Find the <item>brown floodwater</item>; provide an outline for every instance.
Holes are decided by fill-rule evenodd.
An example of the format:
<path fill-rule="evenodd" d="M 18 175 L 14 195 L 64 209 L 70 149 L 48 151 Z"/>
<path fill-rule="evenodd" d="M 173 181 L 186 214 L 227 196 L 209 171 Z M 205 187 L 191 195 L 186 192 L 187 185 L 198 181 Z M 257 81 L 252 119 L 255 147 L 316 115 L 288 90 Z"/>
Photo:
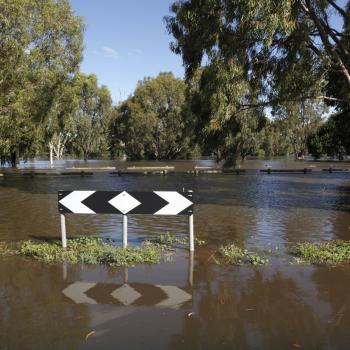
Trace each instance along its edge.
<path fill-rule="evenodd" d="M 0 241 L 59 238 L 59 217 L 57 207 L 57 190 L 172 190 L 193 189 L 195 196 L 195 235 L 209 243 L 197 249 L 192 257 L 186 249 L 179 249 L 172 259 L 159 265 L 140 265 L 127 269 L 98 266 L 53 264 L 49 265 L 19 257 L 0 258 L 0 349 L 294 349 L 350 349 L 350 266 L 320 267 L 293 264 L 293 258 L 288 251 L 295 242 L 350 238 L 350 173 L 330 173 L 318 171 L 311 174 L 189 175 L 148 176 L 138 175 L 112 176 L 107 172 L 95 173 L 92 177 L 60 176 L 31 176 L 17 175 L 0 177 Z M 129 216 L 129 243 L 135 245 L 146 239 L 152 239 L 165 232 L 185 235 L 188 229 L 187 217 L 157 217 Z M 120 216 L 106 215 L 71 215 L 67 217 L 68 238 L 84 234 L 111 238 L 121 244 L 122 221 Z M 257 248 L 275 250 L 268 266 L 258 268 L 217 265 L 211 256 L 219 246 L 232 241 L 251 249 Z M 267 162 L 246 162 L 247 167 L 263 168 Z M 89 162 L 86 166 L 110 166 L 112 162 Z M 48 164 L 43 162 L 24 166 L 43 168 Z M 290 167 L 293 162 L 277 163 L 276 167 Z M 181 167 L 193 167 L 193 163 L 182 162 Z M 201 166 L 211 165 L 210 161 L 196 163 Z M 323 164 L 315 163 L 319 167 L 328 167 Z"/>

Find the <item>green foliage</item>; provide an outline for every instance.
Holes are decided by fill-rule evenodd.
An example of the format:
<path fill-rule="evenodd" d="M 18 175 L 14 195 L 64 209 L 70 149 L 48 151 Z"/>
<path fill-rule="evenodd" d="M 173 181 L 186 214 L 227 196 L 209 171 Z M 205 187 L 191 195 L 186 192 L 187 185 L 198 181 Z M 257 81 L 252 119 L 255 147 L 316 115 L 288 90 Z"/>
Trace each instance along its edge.
<path fill-rule="evenodd" d="M 168 232 L 169 233 L 163 234 L 162 233 L 156 241 L 157 243 L 170 246 L 175 244 L 184 245 L 189 245 L 189 237 L 187 236 L 181 237 L 175 236 L 175 235 Z M 194 241 L 195 245 L 201 246 L 206 244 L 206 241 L 195 237 Z"/>
<path fill-rule="evenodd" d="M 233 163 L 239 156 L 243 161 L 248 154 L 253 154 L 257 151 L 259 144 L 259 133 L 263 127 L 266 121 L 261 108 L 257 108 L 253 110 L 242 107 L 241 103 L 251 103 L 253 93 L 249 85 L 242 77 L 242 71 L 240 66 L 236 61 L 232 60 L 223 64 L 219 61 L 212 62 L 212 64 L 196 72 L 196 75 L 189 82 L 189 87 L 188 96 L 190 115 L 196 122 L 196 130 L 197 142 L 200 143 L 205 154 L 214 154 L 218 161 L 224 159 L 228 162 Z"/>
<path fill-rule="evenodd" d="M 40 145 L 40 140 L 43 135 L 40 127 L 53 105 L 59 93 L 61 85 L 66 83 L 76 72 L 81 58 L 83 46 L 82 39 L 83 26 L 80 18 L 74 15 L 67 0 L 50 0 L 46 1 L 36 0 L 0 0 L 0 134 L 1 143 L 0 148 L 2 159 L 10 159 L 15 166 L 19 153 L 29 155 L 35 153 Z"/>
<path fill-rule="evenodd" d="M 260 133 L 260 144 L 258 152 L 258 155 L 263 157 L 268 158 L 275 156 L 283 156 L 293 152 L 292 146 L 289 141 L 285 136 L 285 125 L 283 121 L 277 120 L 267 121 L 264 128 Z"/>
<path fill-rule="evenodd" d="M 18 254 L 17 253 L 17 252 L 10 243 L 2 242 L 0 242 L 0 257 L 6 257 L 14 255 Z"/>
<path fill-rule="evenodd" d="M 345 155 L 350 153 L 350 124 L 349 111 L 338 113 L 331 116 L 329 118 L 316 132 L 310 135 L 307 141 L 310 153 L 316 158 L 326 155 L 340 159 L 342 159 Z"/>
<path fill-rule="evenodd" d="M 307 153 L 307 141 L 310 136 L 318 130 L 322 122 L 322 117 L 327 110 L 325 105 L 322 103 L 318 103 L 308 100 L 300 103 L 294 102 L 289 102 L 281 104 L 273 109 L 272 114 L 275 119 L 276 120 L 280 121 L 281 131 L 282 135 L 288 142 L 291 147 L 293 152 L 296 157 L 300 153 L 304 155 Z"/>
<path fill-rule="evenodd" d="M 260 115 L 264 112 L 264 107 L 273 108 L 282 120 L 284 134 L 294 153 L 306 153 L 306 139 L 315 132 L 320 122 L 319 114 L 324 112 L 316 101 L 324 101 L 335 106 L 340 111 L 346 111 L 350 104 L 350 62 L 349 57 L 350 3 L 338 4 L 334 1 L 312 0 L 301 1 L 251 0 L 247 1 L 233 0 L 185 0 L 174 2 L 171 8 L 172 15 L 165 18 L 168 30 L 174 37 L 171 47 L 174 52 L 182 56 L 191 97 L 191 109 L 198 126 L 197 134 L 204 143 L 203 148 L 206 153 L 214 152 L 218 158 L 233 158 L 238 155 L 244 158 L 246 154 L 273 154 L 274 135 L 266 129 L 263 135 L 259 135 Z M 332 16 L 336 16 L 344 28 L 332 27 L 335 22 Z"/>
<path fill-rule="evenodd" d="M 236 265 L 245 265 L 262 266 L 268 264 L 268 260 L 257 253 L 251 252 L 245 249 L 239 247 L 234 244 L 229 245 L 220 247 L 219 252 L 218 250 L 219 255 L 225 264 Z"/>
<path fill-rule="evenodd" d="M 190 136 L 192 135 L 191 122 L 183 113 L 183 109 L 185 101 L 185 84 L 183 80 L 175 78 L 172 73 L 161 73 L 155 78 L 146 78 L 139 83 L 133 95 L 119 106 L 116 108 L 111 130 L 111 149 L 113 155 L 125 153 L 128 158 L 133 159 L 172 159 L 182 157 L 186 157 L 191 151 L 190 147 L 191 141 Z"/>
<path fill-rule="evenodd" d="M 335 240 L 335 241 L 320 242 L 314 243 L 307 242 L 303 243 L 299 243 L 294 249 L 294 253 L 296 256 L 296 261 L 299 263 L 308 263 L 320 265 L 335 265 L 347 262 L 350 260 L 350 241 Z"/>
<path fill-rule="evenodd" d="M 66 261 L 72 263 L 99 264 L 103 264 L 111 266 L 132 266 L 136 264 L 152 264 L 160 262 L 165 252 L 165 247 L 158 245 L 149 243 L 145 243 L 140 247 L 131 247 L 125 248 L 113 246 L 105 243 L 99 238 L 82 237 L 82 238 L 69 240 L 67 249 L 63 249 L 59 241 L 51 243 L 41 242 L 25 241 L 20 244 L 18 250 L 19 254 L 24 255 L 43 262 L 50 263 Z"/>
<path fill-rule="evenodd" d="M 349 4 L 339 5 L 332 1 L 303 1 L 251 0 L 247 1 L 233 0 L 188 0 L 174 2 L 171 8 L 173 15 L 166 17 L 167 28 L 176 40 L 170 45 L 174 52 L 181 55 L 186 69 L 187 77 L 191 77 L 203 62 L 211 64 L 218 60 L 224 64 L 233 59 L 241 64 L 242 74 L 251 85 L 259 90 L 260 96 L 273 100 L 282 100 L 300 98 L 304 100 L 306 96 L 316 97 L 326 85 L 329 72 L 337 73 L 337 79 L 346 84 L 348 94 L 350 88 L 348 55 L 349 43 L 347 39 L 349 28 Z M 332 14 L 337 16 L 344 26 L 340 31 L 333 27 Z"/>
<path fill-rule="evenodd" d="M 88 75 L 79 72 L 74 82 L 74 86 L 77 102 L 77 108 L 74 115 L 74 122 L 76 131 L 73 146 L 77 151 L 77 153 L 82 155 L 85 161 L 93 153 L 100 155 L 107 152 L 108 146 L 107 137 L 111 118 L 112 102 L 109 90 L 106 86 L 98 87 L 97 78 L 94 74 Z"/>

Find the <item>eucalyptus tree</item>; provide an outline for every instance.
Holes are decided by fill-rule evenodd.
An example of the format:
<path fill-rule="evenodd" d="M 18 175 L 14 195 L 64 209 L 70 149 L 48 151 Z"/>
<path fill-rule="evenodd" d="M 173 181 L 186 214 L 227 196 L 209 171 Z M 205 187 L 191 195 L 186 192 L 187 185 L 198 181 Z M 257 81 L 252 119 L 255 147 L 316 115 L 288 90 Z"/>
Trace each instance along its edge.
<path fill-rule="evenodd" d="M 66 83 L 67 79 L 71 79 L 77 71 L 81 58 L 83 46 L 82 40 L 83 28 L 82 20 L 73 13 L 68 0 L 0 0 L 0 125 L 1 135 L 0 149 L 2 158 L 10 158 L 13 165 L 18 161 L 19 151 L 23 154 L 34 153 L 40 143 L 38 138 L 43 136 L 41 125 L 52 107 L 61 85 Z"/>
<path fill-rule="evenodd" d="M 332 115 L 320 126 L 318 130 L 308 136 L 307 142 L 308 148 L 311 154 L 316 158 L 323 156 L 328 156 L 335 157 L 341 160 L 344 159 L 344 155 L 350 154 L 350 119 L 347 112 L 340 112 Z"/>
<path fill-rule="evenodd" d="M 43 140 L 44 144 L 44 149 L 48 148 L 49 152 L 50 165 L 53 166 L 53 157 L 58 160 L 62 158 L 69 143 L 73 142 L 77 132 L 74 116 L 77 111 L 79 104 L 75 83 L 75 79 L 73 79 L 61 85 L 58 93 L 54 100 L 52 105 L 46 116 L 45 120 L 42 126 L 44 132 L 44 136 Z"/>
<path fill-rule="evenodd" d="M 296 102 L 285 102 L 274 107 L 272 111 L 272 115 L 276 120 L 280 121 L 280 125 L 282 128 L 282 134 L 290 145 L 296 158 L 300 155 L 304 155 L 308 152 L 307 141 L 311 135 L 317 132 L 318 128 L 322 125 L 323 120 L 323 116 L 327 113 L 328 109 L 323 103 L 307 100 L 308 101 Z"/>
<path fill-rule="evenodd" d="M 243 160 L 250 154 L 256 153 L 259 146 L 259 133 L 264 126 L 266 120 L 264 116 L 264 111 L 262 107 L 251 109 L 240 105 L 255 101 L 256 95 L 249 83 L 241 77 L 241 68 L 235 60 L 230 60 L 224 64 L 219 61 L 214 61 L 209 65 L 199 69 L 195 72 L 194 76 L 188 79 L 188 101 L 194 122 L 196 126 L 196 131 L 197 141 L 201 144 L 204 154 L 212 154 L 216 157 L 217 161 L 226 160 L 227 165 L 235 162 L 236 158 L 240 158 Z"/>
<path fill-rule="evenodd" d="M 293 102 L 298 103 L 309 100 L 321 100 L 334 104 L 343 111 L 350 107 L 350 32 L 350 8 L 349 1 L 338 4 L 336 0 L 250 0 L 246 1 L 236 0 L 185 0 L 174 2 L 171 8 L 172 15 L 165 18 L 168 30 L 174 38 L 170 48 L 177 54 L 181 55 L 185 67 L 187 81 L 191 81 L 199 69 L 221 71 L 215 67 L 220 66 L 222 71 L 226 70 L 230 80 L 238 83 L 229 95 L 223 96 L 223 101 L 234 113 L 229 113 L 234 121 L 240 112 L 250 110 L 252 115 L 259 115 L 263 107 L 274 107 Z M 204 130 L 218 124 L 217 144 L 224 143 L 219 134 L 230 132 L 230 123 L 217 123 L 217 114 L 213 111 L 206 116 L 199 115 L 198 119 L 205 119 Z M 200 84 L 200 92 L 205 95 L 204 86 L 213 83 L 207 80 Z M 342 29 L 334 23 L 335 16 L 342 25 Z M 221 93 L 219 85 L 212 97 Z M 227 112 L 222 115 L 227 120 Z"/>
<path fill-rule="evenodd" d="M 235 0 L 188 0 L 174 2 L 171 8 L 173 16 L 166 17 L 167 28 L 176 40 L 170 45 L 174 52 L 182 55 L 187 75 L 191 76 L 204 60 L 210 63 L 218 59 L 222 62 L 235 58 L 242 66 L 242 75 L 259 88 L 261 103 L 278 102 L 279 99 L 317 97 L 329 72 L 335 72 L 345 85 L 348 92 L 343 95 L 344 99 L 350 91 L 349 35 L 350 15 L 349 0 L 338 5 L 336 0 L 251 0 L 247 1 Z M 340 30 L 331 16 L 337 16 L 344 27 Z M 321 96 L 330 100 L 339 98 L 334 91 L 334 96 Z"/>
<path fill-rule="evenodd" d="M 184 112 L 185 96 L 185 84 L 182 79 L 174 78 L 173 73 L 161 73 L 155 78 L 146 78 L 138 83 L 137 87 L 133 95 L 117 107 L 111 131 L 111 148 L 112 154 L 120 153 L 124 152 L 127 157 L 131 159 L 171 159 L 188 156 L 191 152 L 190 148 L 193 131 L 193 125 L 191 121 Z"/>
<path fill-rule="evenodd" d="M 87 75 L 79 72 L 75 81 L 75 92 L 78 106 L 75 112 L 74 119 L 75 136 L 73 142 L 73 148 L 76 149 L 77 153 L 82 155 L 85 161 L 93 153 L 100 155 L 108 153 L 108 136 L 112 107 L 112 100 L 108 88 L 103 85 L 99 88 L 97 78 L 94 74 Z"/>

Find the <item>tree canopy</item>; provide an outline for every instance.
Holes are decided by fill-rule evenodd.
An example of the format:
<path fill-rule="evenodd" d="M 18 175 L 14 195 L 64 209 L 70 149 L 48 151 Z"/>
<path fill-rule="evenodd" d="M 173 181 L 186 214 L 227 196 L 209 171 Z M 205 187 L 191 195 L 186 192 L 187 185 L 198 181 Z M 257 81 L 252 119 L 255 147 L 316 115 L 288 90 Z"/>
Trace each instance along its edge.
<path fill-rule="evenodd" d="M 82 43 L 83 27 L 82 20 L 73 13 L 68 0 L 0 0 L 0 126 L 1 140 L 0 149 L 2 157 L 12 157 L 12 162 L 16 162 L 19 150 L 23 153 L 30 152 L 39 138 L 35 133 L 37 123 L 43 122 L 53 105 L 62 85 L 72 78 L 78 69 L 82 55 L 83 41 Z"/>
<path fill-rule="evenodd" d="M 348 0 L 345 6 L 338 5 L 335 0 L 251 0 L 247 1 L 237 0 L 188 0 L 176 1 L 171 8 L 173 15 L 166 17 L 167 28 L 175 39 L 171 46 L 173 51 L 182 56 L 188 79 L 192 76 L 197 68 L 203 64 L 210 64 L 218 61 L 222 63 L 233 62 L 239 67 L 237 74 L 247 81 L 258 98 L 258 102 L 263 105 L 275 104 L 282 100 L 304 100 L 308 98 L 321 98 L 348 106 L 350 98 L 350 39 L 350 6 Z M 340 29 L 334 23 L 334 16 L 344 25 Z"/>
<path fill-rule="evenodd" d="M 184 114 L 185 94 L 185 84 L 183 80 L 174 77 L 172 73 L 161 73 L 155 78 L 146 78 L 139 82 L 134 94 L 119 106 L 115 109 L 115 116 L 111 139 L 113 152 L 116 153 L 125 152 L 126 156 L 131 159 L 173 159 L 177 157 L 184 156 L 189 152 L 190 140 L 190 136 L 192 132 L 190 121 Z"/>
<path fill-rule="evenodd" d="M 241 156 L 243 160 L 246 154 L 253 154 L 259 146 L 259 134 L 264 124 L 262 114 L 266 113 L 266 106 L 274 111 L 272 117 L 284 120 L 285 133 L 289 132 L 291 144 L 295 153 L 305 153 L 308 135 L 314 132 L 320 123 L 315 123 L 315 112 L 324 109 L 323 101 L 343 111 L 350 108 L 350 49 L 349 30 L 350 8 L 349 1 L 342 7 L 332 0 L 289 0 L 285 1 L 271 0 L 183 0 L 174 2 L 171 7 L 172 15 L 165 18 L 168 30 L 174 38 L 170 48 L 182 57 L 189 86 L 197 85 L 198 89 L 192 96 L 192 110 L 198 123 L 200 131 L 207 146 L 220 150 L 224 158 Z M 342 28 L 335 24 L 335 18 L 342 24 Z"/>

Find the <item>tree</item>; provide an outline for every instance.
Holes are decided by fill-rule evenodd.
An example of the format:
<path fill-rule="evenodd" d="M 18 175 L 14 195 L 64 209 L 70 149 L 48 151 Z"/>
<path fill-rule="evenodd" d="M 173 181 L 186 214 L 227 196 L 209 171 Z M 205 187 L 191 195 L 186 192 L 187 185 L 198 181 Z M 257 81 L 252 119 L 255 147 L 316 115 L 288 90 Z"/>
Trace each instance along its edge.
<path fill-rule="evenodd" d="M 265 125 L 263 129 L 260 133 L 260 144 L 257 156 L 258 155 L 268 158 L 275 156 L 284 156 L 293 152 L 290 142 L 285 136 L 285 124 L 284 120 L 274 119 L 276 120 L 271 120 L 267 119 Z"/>
<path fill-rule="evenodd" d="M 50 111 L 62 85 L 76 73 L 81 58 L 83 45 L 82 40 L 83 27 L 81 19 L 74 14 L 70 7 L 68 0 L 0 0 L 0 115 L 1 145 L 0 150 L 2 159 L 10 159 L 13 166 L 17 163 L 19 154 L 33 154 L 40 144 L 39 137 L 43 137 L 41 125 Z"/>
<path fill-rule="evenodd" d="M 116 111 L 112 128 L 111 136 L 112 152 L 113 154 L 124 152 L 129 159 L 173 159 L 179 157 L 186 157 L 190 153 L 191 133 L 191 121 L 184 115 L 185 91 L 185 84 L 183 80 L 175 78 L 172 73 L 161 73 L 155 78 L 146 78 L 138 83 L 137 87 L 133 95 L 118 107 Z"/>
<path fill-rule="evenodd" d="M 289 139 L 294 145 L 295 152 L 305 150 L 306 131 L 313 123 L 308 123 L 300 127 L 303 118 L 285 118 L 286 113 L 296 116 L 301 105 L 316 105 L 318 101 L 325 101 L 344 111 L 350 106 L 350 40 L 350 4 L 338 5 L 334 0 L 290 0 L 286 1 L 268 0 L 184 0 L 174 2 L 171 8 L 173 15 L 165 18 L 168 30 L 174 38 L 170 48 L 177 54 L 181 55 L 186 71 L 186 77 L 188 84 L 197 75 L 198 69 L 203 72 L 198 94 L 203 96 L 202 102 L 215 99 L 221 102 L 198 114 L 197 121 L 204 131 L 214 130 L 207 140 L 218 153 L 231 155 L 238 146 L 242 148 L 242 136 L 251 146 L 257 135 L 254 131 L 254 125 L 260 125 L 259 116 L 266 106 L 282 112 L 285 128 L 290 128 Z M 242 116 L 257 116 L 255 123 L 243 133 L 239 130 L 242 126 L 237 121 L 242 120 Z M 332 16 L 336 16 L 343 24 L 342 30 L 333 25 Z M 287 111 L 292 105 L 298 106 L 292 114 Z M 246 150 L 245 154 L 253 151 L 254 147 L 250 146 Z M 208 85 L 211 90 L 211 99 L 208 94 Z M 299 129 L 299 135 L 294 134 Z"/>
<path fill-rule="evenodd" d="M 309 100 L 301 103 L 295 102 L 286 102 L 275 107 L 272 111 L 273 117 L 281 122 L 282 130 L 282 134 L 291 146 L 294 154 L 297 159 L 300 155 L 304 156 L 307 152 L 307 141 L 310 135 L 316 132 L 322 123 L 322 117 L 326 112 L 326 106 L 322 103 L 314 103 Z"/>
<path fill-rule="evenodd" d="M 171 8 L 173 15 L 165 18 L 168 30 L 176 40 L 170 45 L 173 51 L 182 56 L 186 71 L 187 77 L 191 77 L 195 71 L 204 61 L 208 64 L 218 60 L 224 64 L 233 59 L 241 65 L 243 75 L 250 84 L 258 90 L 259 105 L 269 105 L 276 104 L 280 101 L 302 101 L 308 98 L 320 98 L 344 103 L 349 107 L 350 99 L 350 43 L 349 39 L 350 21 L 350 5 L 348 0 L 345 5 L 338 5 L 336 0 L 289 0 L 285 1 L 273 0 L 187 0 L 174 2 Z M 339 83 L 344 87 L 340 92 L 330 88 L 335 80 L 330 78 L 335 74 Z M 343 24 L 342 30 L 332 24 L 332 15 L 340 19 Z"/>
<path fill-rule="evenodd" d="M 202 146 L 203 151 L 207 154 L 213 153 L 218 161 L 225 159 L 227 165 L 234 163 L 238 156 L 243 160 L 250 154 L 255 153 L 257 150 L 259 139 L 258 135 L 265 123 L 265 118 L 263 112 L 263 108 L 258 107 L 253 110 L 248 108 L 242 107 L 242 103 L 248 103 L 254 101 L 254 92 L 248 82 L 242 77 L 240 65 L 234 60 L 230 60 L 224 64 L 219 61 L 214 61 L 209 65 L 198 70 L 191 79 L 188 79 L 188 98 L 193 119 L 196 124 L 196 129 L 197 140 Z"/>
<path fill-rule="evenodd" d="M 111 116 L 112 102 L 109 90 L 105 85 L 98 87 L 97 78 L 94 74 L 86 75 L 79 72 L 75 82 L 75 91 L 78 102 L 78 107 L 75 113 L 74 120 L 76 132 L 73 145 L 77 152 L 83 155 L 84 160 L 87 160 L 92 153 L 99 154 L 103 154 L 107 152 L 108 143 L 107 138 L 109 125 Z"/>
<path fill-rule="evenodd" d="M 77 111 L 79 103 L 75 85 L 75 79 L 60 86 L 59 94 L 55 99 L 48 113 L 42 126 L 44 129 L 44 142 L 45 148 L 48 147 L 51 168 L 53 165 L 53 159 L 54 155 L 57 160 L 62 158 L 67 146 L 67 144 L 73 140 L 76 134 L 76 126 L 74 116 Z"/>
<path fill-rule="evenodd" d="M 340 159 L 343 159 L 345 155 L 350 153 L 350 117 L 348 112 L 341 112 L 332 115 L 326 122 L 324 122 L 318 130 L 309 136 L 307 141 L 310 153 L 316 158 L 326 155 Z"/>

